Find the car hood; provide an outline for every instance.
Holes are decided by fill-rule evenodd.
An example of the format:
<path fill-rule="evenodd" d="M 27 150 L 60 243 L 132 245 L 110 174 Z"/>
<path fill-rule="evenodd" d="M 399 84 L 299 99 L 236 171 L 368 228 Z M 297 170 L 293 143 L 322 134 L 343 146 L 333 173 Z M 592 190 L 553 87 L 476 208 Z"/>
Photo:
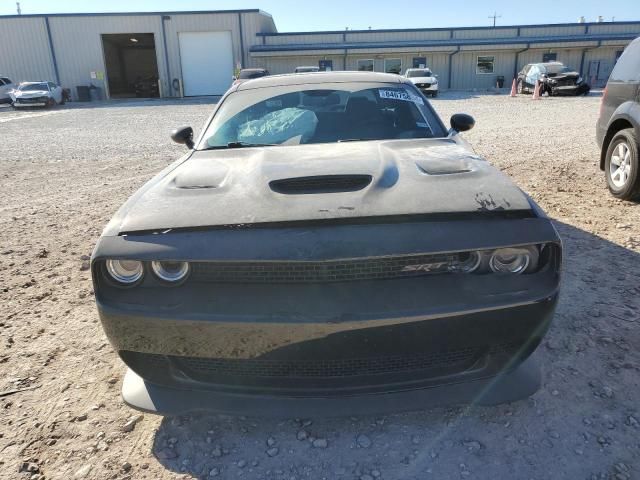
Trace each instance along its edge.
<path fill-rule="evenodd" d="M 29 92 L 14 91 L 13 94 L 14 94 L 16 98 L 32 98 L 46 96 L 50 96 L 50 92 L 46 91 L 27 91 Z"/>
<path fill-rule="evenodd" d="M 434 82 L 436 79 L 437 78 L 432 76 L 428 76 L 426 77 L 413 77 L 409 79 L 412 83 L 416 84 L 417 83 L 430 82 Z"/>
<path fill-rule="evenodd" d="M 553 79 L 577 78 L 581 75 L 577 72 L 564 72 L 554 75 L 548 75 L 548 78 Z"/>
<path fill-rule="evenodd" d="M 105 231 L 105 235 L 139 231 L 150 231 L 179 228 L 401 215 L 442 213 L 531 210 L 528 198 L 503 174 L 474 153 L 461 141 L 450 139 L 422 139 L 361 142 L 199 151 L 170 167 L 149 182 L 121 208 Z M 334 191 L 333 179 L 370 178 L 370 183 L 356 191 Z M 292 193 L 283 188 L 300 178 L 312 180 L 310 190 L 324 193 Z"/>

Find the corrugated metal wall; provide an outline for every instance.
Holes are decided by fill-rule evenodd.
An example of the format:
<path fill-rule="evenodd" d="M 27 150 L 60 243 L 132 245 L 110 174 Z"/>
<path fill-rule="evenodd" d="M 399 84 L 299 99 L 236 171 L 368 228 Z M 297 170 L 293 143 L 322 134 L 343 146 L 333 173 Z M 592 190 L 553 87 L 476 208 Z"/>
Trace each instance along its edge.
<path fill-rule="evenodd" d="M 619 34 L 640 33 L 640 23 L 525 26 L 521 27 L 378 31 L 304 32 L 292 35 L 260 36 L 256 33 L 275 33 L 275 23 L 269 15 L 262 12 L 234 12 L 212 13 L 203 12 L 195 14 L 169 14 L 165 18 L 160 14 L 49 16 L 51 37 L 56 55 L 61 85 L 72 88 L 92 82 L 104 88 L 107 82 L 89 78 L 91 71 L 105 72 L 101 34 L 118 33 L 153 33 L 155 40 L 157 61 L 162 92 L 165 96 L 180 95 L 180 90 L 171 88 L 174 79 L 182 80 L 178 37 L 180 32 L 215 31 L 231 31 L 234 61 L 246 67 L 263 66 L 275 74 L 292 72 L 299 65 L 317 65 L 321 59 L 332 59 L 335 71 L 345 68 L 345 51 L 322 49 L 322 44 L 339 44 L 343 42 L 398 42 L 452 40 L 479 40 L 562 35 L 603 34 Z M 605 40 L 599 48 L 596 41 L 579 41 L 554 44 L 532 44 L 528 50 L 520 54 L 516 65 L 516 52 L 528 46 L 515 41 L 499 46 L 462 46 L 462 51 L 451 57 L 452 89 L 489 88 L 495 86 L 497 75 L 503 75 L 508 86 L 515 69 L 520 70 L 525 63 L 540 62 L 544 52 L 557 52 L 558 60 L 576 69 L 582 68 L 583 75 L 587 74 L 592 63 L 599 62 L 597 80 L 600 84 L 604 75 L 608 75 L 615 60 L 615 53 L 629 41 Z M 56 80 L 44 16 L 18 17 L 0 18 L 0 73 L 13 77 L 17 81 L 39 79 Z M 403 71 L 412 66 L 413 57 L 427 57 L 427 63 L 439 77 L 442 90 L 448 87 L 449 55 L 457 46 L 418 47 L 389 47 L 373 45 L 375 48 L 351 49 L 346 52 L 346 69 L 357 69 L 357 59 L 374 59 L 375 71 L 384 71 L 384 59 L 401 58 Z M 319 46 L 317 50 L 248 53 L 253 45 L 296 45 L 305 44 Z M 487 75 L 475 72 L 478 55 L 494 56 L 494 72 Z M 163 39 L 163 23 L 166 35 Z"/>
<path fill-rule="evenodd" d="M 154 34 L 157 61 L 163 92 L 166 87 L 164 52 L 162 37 L 161 17 L 156 15 L 144 16 L 91 16 L 69 17 L 50 17 L 49 22 L 60 75 L 60 81 L 63 86 L 72 89 L 72 93 L 75 97 L 76 86 L 92 84 L 100 88 L 104 93 L 108 83 L 106 73 L 101 34 L 131 33 L 150 33 Z M 92 71 L 104 73 L 104 80 L 92 79 L 90 75 Z"/>
<path fill-rule="evenodd" d="M 515 56 L 515 52 L 495 51 L 475 51 L 473 52 L 461 52 L 452 56 L 452 89 L 484 89 L 495 87 L 497 76 L 505 76 L 505 83 L 512 77 L 514 66 Z M 493 57 L 494 63 L 494 69 L 493 73 L 482 74 L 477 72 L 477 61 L 479 56 L 484 56 Z"/>
<path fill-rule="evenodd" d="M 45 20 L 41 17 L 24 17 L 26 18 L 8 19 L 0 18 L 0 75 L 6 75 L 16 82 L 35 80 L 55 81 L 55 75 L 46 30 Z"/>
<path fill-rule="evenodd" d="M 71 88 L 75 97 L 75 86 L 92 83 L 105 91 L 107 86 L 106 69 L 101 35 L 123 33 L 150 33 L 154 35 L 159 77 L 163 96 L 179 95 L 181 91 L 170 88 L 174 78 L 181 80 L 181 70 L 178 37 L 178 32 L 211 31 L 231 31 L 234 61 L 246 66 L 251 63 L 248 53 L 249 47 L 256 43 L 256 33 L 261 32 L 272 32 L 276 29 L 273 20 L 269 15 L 255 12 L 231 12 L 224 13 L 172 14 L 163 19 L 163 15 L 113 15 L 49 16 L 49 25 L 60 77 L 59 81 L 65 87 Z M 21 81 L 38 79 L 55 80 L 54 69 L 46 29 L 46 17 L 28 17 L 20 18 L 14 17 L 4 19 L 0 17 L 0 72 Z M 104 79 L 91 79 L 91 72 L 104 72 Z M 164 22 L 166 34 L 167 55 L 165 51 L 163 33 Z M 242 42 L 239 36 L 242 28 Z M 167 57 L 170 61 L 167 70 Z M 244 59 L 242 53 L 244 47 Z"/>

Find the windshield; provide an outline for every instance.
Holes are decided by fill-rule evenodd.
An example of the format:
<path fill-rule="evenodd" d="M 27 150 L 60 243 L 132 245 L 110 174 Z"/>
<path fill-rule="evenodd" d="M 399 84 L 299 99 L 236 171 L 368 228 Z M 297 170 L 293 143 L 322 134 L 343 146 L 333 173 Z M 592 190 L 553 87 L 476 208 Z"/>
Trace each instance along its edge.
<path fill-rule="evenodd" d="M 321 90 L 318 85 L 283 86 L 234 92 L 228 96 L 215 115 L 204 135 L 200 148 L 225 148 L 230 146 L 315 144 L 345 141 L 444 137 L 446 132 L 436 115 L 421 95 L 412 87 L 399 84 L 362 83 L 352 84 L 324 84 Z"/>
<path fill-rule="evenodd" d="M 239 76 L 240 79 L 250 79 L 259 78 L 267 75 L 266 71 L 262 70 L 241 70 Z"/>
<path fill-rule="evenodd" d="M 408 78 L 424 77 L 428 77 L 432 76 L 432 72 L 428 69 L 420 69 L 418 70 L 408 70 L 406 76 Z"/>
<path fill-rule="evenodd" d="M 35 84 L 32 84 L 20 85 L 18 89 L 18 90 L 27 92 L 30 91 L 48 91 L 48 87 L 46 83 L 39 83 Z"/>
<path fill-rule="evenodd" d="M 572 72 L 573 70 L 566 66 L 562 65 L 547 65 L 545 66 L 541 66 L 541 71 L 550 75 L 556 75 L 560 73 L 563 73 Z"/>

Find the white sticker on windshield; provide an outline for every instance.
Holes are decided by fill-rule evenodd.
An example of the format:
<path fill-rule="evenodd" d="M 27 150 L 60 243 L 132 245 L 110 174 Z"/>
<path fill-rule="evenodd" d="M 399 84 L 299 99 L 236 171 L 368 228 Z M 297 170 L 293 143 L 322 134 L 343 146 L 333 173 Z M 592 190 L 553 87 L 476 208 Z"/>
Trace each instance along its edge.
<path fill-rule="evenodd" d="M 380 89 L 379 92 L 380 98 L 386 98 L 412 102 L 417 104 L 424 105 L 423 99 L 416 95 L 406 91 L 400 90 L 386 90 Z"/>
<path fill-rule="evenodd" d="M 430 128 L 428 124 L 423 122 L 416 122 L 416 126 L 422 128 Z"/>

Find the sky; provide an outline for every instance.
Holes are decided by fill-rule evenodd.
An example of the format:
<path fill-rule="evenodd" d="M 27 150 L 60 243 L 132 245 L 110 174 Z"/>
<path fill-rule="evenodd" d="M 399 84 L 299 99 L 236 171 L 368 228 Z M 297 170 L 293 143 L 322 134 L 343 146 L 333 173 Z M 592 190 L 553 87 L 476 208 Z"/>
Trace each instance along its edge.
<path fill-rule="evenodd" d="M 446 0 L 404 0 L 400 2 L 374 0 L 191 0 L 20 0 L 22 14 L 54 13 L 209 10 L 259 8 L 273 15 L 278 31 L 330 30 L 380 28 L 415 28 L 473 26 L 492 25 L 493 19 L 488 17 L 495 13 L 500 17 L 495 20 L 497 25 L 576 22 L 579 16 L 584 16 L 587 21 L 595 21 L 600 14 L 607 20 L 640 20 L 640 0 L 586 0 L 572 1 L 558 0 L 502 1 L 482 0 L 453 2 Z M 16 14 L 16 4 L 14 0 L 0 0 L 0 15 Z"/>

